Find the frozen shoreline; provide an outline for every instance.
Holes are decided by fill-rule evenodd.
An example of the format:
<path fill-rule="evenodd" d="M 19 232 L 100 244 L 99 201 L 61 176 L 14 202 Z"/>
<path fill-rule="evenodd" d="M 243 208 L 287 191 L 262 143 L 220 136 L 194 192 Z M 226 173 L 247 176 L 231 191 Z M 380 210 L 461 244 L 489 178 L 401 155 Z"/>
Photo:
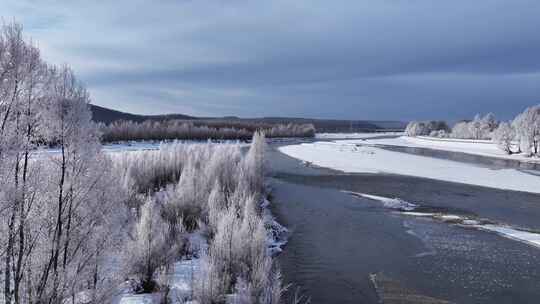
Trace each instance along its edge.
<path fill-rule="evenodd" d="M 349 173 L 380 173 L 405 175 L 480 186 L 500 189 L 536 193 L 540 193 L 540 177 L 522 172 L 515 169 L 505 169 L 495 170 L 470 164 L 385 150 L 372 146 L 358 146 L 350 141 L 336 141 L 334 142 L 319 142 L 285 146 L 278 148 L 281 152 L 294 158 L 322 167 L 330 168 Z"/>

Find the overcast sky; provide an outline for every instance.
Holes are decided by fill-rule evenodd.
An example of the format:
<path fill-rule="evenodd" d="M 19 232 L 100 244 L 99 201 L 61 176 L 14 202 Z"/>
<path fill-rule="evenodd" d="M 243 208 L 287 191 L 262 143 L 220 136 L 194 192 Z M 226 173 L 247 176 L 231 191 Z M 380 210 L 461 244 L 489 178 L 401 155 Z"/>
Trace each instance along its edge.
<path fill-rule="evenodd" d="M 479 112 L 493 111 L 499 118 L 508 119 L 527 106 L 540 103 L 540 0 L 460 0 L 444 1 L 422 0 L 281 0 L 263 1 L 225 0 L 165 0 L 157 1 L 127 0 L 105 1 L 0 0 L 0 15 L 7 21 L 16 20 L 24 25 L 26 34 L 39 44 L 46 59 L 52 63 L 70 63 L 89 89 L 95 104 L 130 112 L 152 114 L 177 112 L 191 115 L 290 116 L 355 119 L 457 119 L 470 117 Z"/>

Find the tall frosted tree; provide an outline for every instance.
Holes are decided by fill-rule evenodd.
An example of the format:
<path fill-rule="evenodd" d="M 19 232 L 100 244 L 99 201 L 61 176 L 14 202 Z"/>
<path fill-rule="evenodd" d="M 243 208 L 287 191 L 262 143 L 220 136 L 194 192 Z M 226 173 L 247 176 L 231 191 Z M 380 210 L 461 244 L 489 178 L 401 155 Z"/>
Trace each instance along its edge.
<path fill-rule="evenodd" d="M 515 138 L 515 131 L 511 124 L 506 122 L 501 122 L 498 127 L 493 133 L 493 142 L 497 143 L 498 147 L 504 151 L 508 154 L 512 154 L 513 153 L 512 149 L 513 141 Z"/>
<path fill-rule="evenodd" d="M 246 180 L 249 181 L 250 189 L 256 193 L 262 192 L 263 187 L 265 168 L 264 157 L 266 146 L 266 140 L 264 132 L 256 132 L 253 136 L 251 145 L 249 150 L 244 160 L 244 172 L 247 176 Z"/>
<path fill-rule="evenodd" d="M 84 287 L 79 285 L 94 274 L 105 246 L 110 244 L 111 235 L 109 223 L 113 222 L 111 213 L 102 213 L 123 199 L 114 195 L 110 181 L 112 177 L 108 160 L 101 152 L 97 129 L 90 120 L 89 95 L 68 66 L 57 68 L 44 62 L 37 47 L 23 39 L 22 26 L 15 24 L 3 25 L 0 32 L 0 231 L 2 270 L 2 296 L 5 303 L 58 303 Z M 61 152 L 49 155 L 36 153 L 40 146 L 55 146 Z M 112 205 L 99 206 L 105 196 Z M 94 280 L 94 290 L 97 290 L 97 280 Z"/>

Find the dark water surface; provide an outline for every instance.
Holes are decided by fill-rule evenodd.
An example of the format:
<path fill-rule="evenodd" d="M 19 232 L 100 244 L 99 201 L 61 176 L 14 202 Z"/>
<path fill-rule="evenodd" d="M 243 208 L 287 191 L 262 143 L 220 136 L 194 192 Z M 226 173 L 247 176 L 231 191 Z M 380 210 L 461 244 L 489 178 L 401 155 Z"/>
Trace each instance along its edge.
<path fill-rule="evenodd" d="M 395 214 L 374 201 L 354 197 L 340 191 L 346 190 L 400 198 L 427 206 L 442 207 L 455 213 L 472 214 L 519 226 L 540 229 L 540 195 L 500 190 L 396 175 L 346 174 L 327 169 L 307 168 L 298 161 L 280 153 L 272 145 L 268 152 L 269 165 L 272 169 L 273 207 L 278 220 L 291 229 L 292 233 L 284 252 L 279 257 L 286 281 L 301 287 L 314 303 L 379 303 L 368 276 L 372 273 L 381 273 L 399 282 L 406 288 L 421 294 L 460 303 L 540 303 L 540 249 L 490 233 L 443 223 L 428 219 Z"/>
<path fill-rule="evenodd" d="M 533 170 L 540 171 L 540 163 L 524 162 L 517 160 L 483 156 L 479 155 L 448 151 L 427 148 L 417 147 L 409 147 L 386 145 L 377 145 L 377 146 L 387 150 L 417 155 L 430 157 L 450 160 L 474 164 L 479 166 L 483 166 L 495 169 L 510 168 L 521 170 Z"/>

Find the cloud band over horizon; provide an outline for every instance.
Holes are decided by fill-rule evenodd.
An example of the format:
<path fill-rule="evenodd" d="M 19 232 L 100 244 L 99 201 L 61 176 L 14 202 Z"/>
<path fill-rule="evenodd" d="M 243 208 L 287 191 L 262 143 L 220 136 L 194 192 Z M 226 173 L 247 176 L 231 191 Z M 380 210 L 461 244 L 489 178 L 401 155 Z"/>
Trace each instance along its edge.
<path fill-rule="evenodd" d="M 14 19 L 24 25 L 26 34 L 38 43 L 46 59 L 59 64 L 68 62 L 88 86 L 95 104 L 129 112 L 144 114 L 180 113 L 203 116 L 295 116 L 327 118 L 404 120 L 417 119 L 452 119 L 471 118 L 475 113 L 494 112 L 500 119 L 509 119 L 526 107 L 540 102 L 540 34 L 540 2 L 520 0 L 512 1 L 495 0 L 473 1 L 386 0 L 308 1 L 258 1 L 238 0 L 226 1 L 194 0 L 174 1 L 108 1 L 0 0 L 4 20 Z"/>

